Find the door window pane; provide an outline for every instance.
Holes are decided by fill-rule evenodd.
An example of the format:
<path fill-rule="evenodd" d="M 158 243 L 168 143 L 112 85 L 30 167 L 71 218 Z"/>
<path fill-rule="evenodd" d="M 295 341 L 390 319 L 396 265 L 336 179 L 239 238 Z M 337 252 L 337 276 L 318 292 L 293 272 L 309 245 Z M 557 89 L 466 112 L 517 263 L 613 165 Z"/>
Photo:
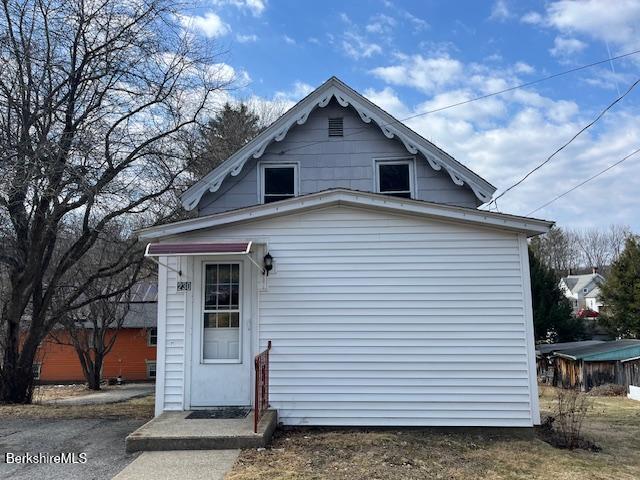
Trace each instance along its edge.
<path fill-rule="evenodd" d="M 240 359 L 240 264 L 207 264 L 205 268 L 203 326 L 203 359 Z"/>

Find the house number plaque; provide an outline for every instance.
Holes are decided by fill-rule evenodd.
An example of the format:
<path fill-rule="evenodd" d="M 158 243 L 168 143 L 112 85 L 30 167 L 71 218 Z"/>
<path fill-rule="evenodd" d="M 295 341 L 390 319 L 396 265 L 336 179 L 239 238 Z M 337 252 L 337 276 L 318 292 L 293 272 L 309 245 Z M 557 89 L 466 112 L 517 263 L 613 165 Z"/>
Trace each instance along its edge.
<path fill-rule="evenodd" d="M 182 292 L 191 291 L 191 282 L 184 282 L 178 281 L 177 284 L 177 290 L 178 292 Z"/>

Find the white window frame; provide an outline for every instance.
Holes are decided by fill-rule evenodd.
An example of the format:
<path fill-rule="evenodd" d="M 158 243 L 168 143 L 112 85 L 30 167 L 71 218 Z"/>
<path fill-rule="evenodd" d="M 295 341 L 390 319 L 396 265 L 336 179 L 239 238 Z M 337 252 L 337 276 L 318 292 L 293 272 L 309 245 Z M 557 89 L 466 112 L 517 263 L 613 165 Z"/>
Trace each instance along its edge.
<path fill-rule="evenodd" d="M 157 327 L 149 327 L 151 328 L 147 328 L 147 346 L 152 347 L 157 347 L 157 333 L 158 335 Z M 155 330 L 156 343 L 151 343 L 152 331 L 153 330 Z"/>
<path fill-rule="evenodd" d="M 265 204 L 264 197 L 265 188 L 264 184 L 265 178 L 265 168 L 294 168 L 294 197 L 299 196 L 299 185 L 300 181 L 299 174 L 299 162 L 285 162 L 263 161 L 258 163 L 258 202 L 261 204 Z"/>
<path fill-rule="evenodd" d="M 213 261 L 208 261 L 202 262 L 201 282 L 200 295 L 201 295 L 199 320 L 200 322 L 200 360 L 202 364 L 241 364 L 243 356 L 243 313 L 242 309 L 243 295 L 243 262 L 239 261 Z M 238 328 L 239 334 L 238 358 L 234 359 L 208 359 L 204 358 L 204 336 L 205 332 L 204 321 L 204 313 L 220 313 L 220 310 L 208 311 L 205 310 L 206 265 L 224 265 L 238 265 L 239 269 L 239 281 L 238 304 L 239 324 Z"/>
<path fill-rule="evenodd" d="M 415 199 L 417 195 L 415 166 L 415 157 L 395 157 L 391 158 L 374 158 L 374 192 L 385 195 L 393 196 L 392 193 L 401 193 L 400 191 L 396 192 L 380 192 L 380 172 L 379 167 L 382 165 L 408 165 L 409 175 L 409 185 L 410 189 L 409 194 L 411 199 Z M 396 197 L 400 199 L 404 197 Z"/>
<path fill-rule="evenodd" d="M 147 379 L 151 380 L 155 380 L 157 377 L 157 360 L 146 360 L 146 375 Z M 156 373 L 156 375 L 152 377 L 150 375 L 150 368 L 152 364 L 156 367 L 154 369 Z"/>

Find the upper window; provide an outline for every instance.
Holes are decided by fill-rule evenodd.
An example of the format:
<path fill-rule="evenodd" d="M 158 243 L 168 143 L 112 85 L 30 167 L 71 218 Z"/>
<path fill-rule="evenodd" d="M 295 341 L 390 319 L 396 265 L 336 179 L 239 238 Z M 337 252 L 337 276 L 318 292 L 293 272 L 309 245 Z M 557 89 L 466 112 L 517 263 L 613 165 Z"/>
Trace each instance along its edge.
<path fill-rule="evenodd" d="M 412 189 L 413 181 L 412 160 L 401 160 L 397 161 L 380 161 L 376 163 L 377 175 L 377 192 L 385 194 L 400 197 L 409 198 L 413 198 Z"/>
<path fill-rule="evenodd" d="M 343 117 L 334 117 L 332 118 L 328 118 L 328 137 L 340 137 L 344 136 Z"/>
<path fill-rule="evenodd" d="M 262 199 L 263 203 L 269 203 L 297 196 L 297 165 L 293 164 L 264 164 L 262 167 Z"/>

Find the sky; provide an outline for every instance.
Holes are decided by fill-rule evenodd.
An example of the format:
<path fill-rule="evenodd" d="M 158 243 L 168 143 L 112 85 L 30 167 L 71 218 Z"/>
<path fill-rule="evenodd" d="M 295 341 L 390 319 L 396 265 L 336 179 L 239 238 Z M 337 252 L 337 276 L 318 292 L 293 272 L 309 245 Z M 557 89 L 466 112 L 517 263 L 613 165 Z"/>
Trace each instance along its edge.
<path fill-rule="evenodd" d="M 334 75 L 401 120 L 413 115 L 640 49 L 640 0 L 602 0 L 529 2 L 520 0 L 454 1 L 354 0 L 350 1 L 236 0 L 202 0 L 179 18 L 185 29 L 214 41 L 222 53 L 220 60 L 237 79 L 231 97 L 291 105 Z M 640 53 L 459 107 L 410 119 L 405 123 L 497 187 L 496 196 L 555 151 L 640 78 Z M 640 85 L 558 155 L 498 201 L 498 211 L 525 215 L 640 147 Z M 640 233 L 640 153 L 531 216 L 557 221 L 560 226 L 575 228 L 623 224 Z"/>

